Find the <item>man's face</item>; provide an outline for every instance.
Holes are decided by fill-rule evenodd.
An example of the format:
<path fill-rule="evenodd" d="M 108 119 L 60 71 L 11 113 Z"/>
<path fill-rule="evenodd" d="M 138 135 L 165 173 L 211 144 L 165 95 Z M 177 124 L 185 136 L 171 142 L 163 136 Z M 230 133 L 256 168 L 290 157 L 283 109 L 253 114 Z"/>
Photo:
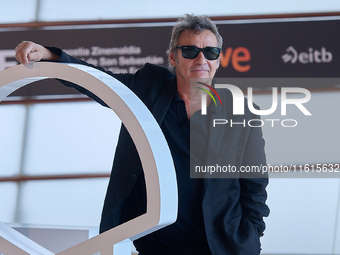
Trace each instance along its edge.
<path fill-rule="evenodd" d="M 174 53 L 170 53 L 170 63 L 176 68 L 176 72 L 177 80 L 178 84 L 182 84 L 189 86 L 190 82 L 190 78 L 213 78 L 219 65 L 219 59 L 215 60 L 207 60 L 201 51 L 195 59 L 187 59 L 183 57 L 180 48 Z M 196 46 L 200 48 L 204 48 L 208 46 L 217 47 L 217 40 L 215 35 L 209 30 L 205 30 L 198 34 L 188 30 L 184 30 L 180 35 L 178 44 L 181 46 Z"/>

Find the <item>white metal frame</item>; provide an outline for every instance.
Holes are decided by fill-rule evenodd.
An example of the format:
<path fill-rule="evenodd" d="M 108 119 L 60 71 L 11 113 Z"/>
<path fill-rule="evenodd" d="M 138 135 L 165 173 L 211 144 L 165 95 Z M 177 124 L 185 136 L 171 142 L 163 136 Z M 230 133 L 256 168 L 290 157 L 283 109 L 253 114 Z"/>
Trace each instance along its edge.
<path fill-rule="evenodd" d="M 91 255 L 98 252 L 102 255 L 110 255 L 114 253 L 114 245 L 127 239 L 134 240 L 168 225 L 174 222 L 177 216 L 177 185 L 174 167 L 170 151 L 163 134 L 157 122 L 147 108 L 134 93 L 121 83 L 109 75 L 96 69 L 82 65 L 41 62 L 27 64 L 9 68 L 0 72 L 0 101 L 16 90 L 33 82 L 49 78 L 63 79 L 77 84 L 92 92 L 106 103 L 118 116 L 129 132 L 137 148 L 143 167 L 146 182 L 147 204 L 147 212 L 142 215 L 90 239 L 57 254 L 62 255 L 80 254 Z M 14 247 L 30 254 L 53 254 L 9 227 L 0 223 L 0 251 L 6 255 L 7 250 L 3 247 Z"/>

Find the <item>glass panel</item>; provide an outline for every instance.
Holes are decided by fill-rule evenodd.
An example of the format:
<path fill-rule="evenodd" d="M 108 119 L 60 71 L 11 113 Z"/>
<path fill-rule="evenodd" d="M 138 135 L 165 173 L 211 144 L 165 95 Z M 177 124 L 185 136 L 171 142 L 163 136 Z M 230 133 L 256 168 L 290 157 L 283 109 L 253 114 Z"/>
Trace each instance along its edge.
<path fill-rule="evenodd" d="M 340 124 L 340 119 L 336 117 L 340 108 L 340 92 L 331 92 L 327 93 L 312 93 L 310 101 L 304 104 L 305 107 L 313 116 L 306 116 L 294 105 L 287 105 L 287 116 L 281 116 L 281 102 L 279 94 L 278 107 L 274 113 L 267 116 L 261 116 L 264 121 L 263 130 L 266 143 L 266 148 L 267 160 L 269 164 L 281 165 L 290 164 L 306 164 L 339 163 L 340 139 L 338 128 Z M 260 106 L 263 110 L 271 108 L 271 95 L 254 95 L 254 102 Z M 293 119 L 297 121 L 297 127 L 285 127 L 281 124 L 284 119 Z M 293 125 L 296 123 L 290 122 L 285 122 L 284 125 Z M 292 95 L 287 98 L 297 97 L 301 98 L 301 95 Z M 266 119 L 276 119 L 281 121 L 266 121 Z M 271 126 L 274 122 L 274 127 Z"/>
<path fill-rule="evenodd" d="M 18 175 L 21 161 L 21 150 L 23 139 L 23 133 L 26 110 L 24 105 L 0 105 L 0 165 L 0 177 Z"/>
<path fill-rule="evenodd" d="M 0 185 L 0 215 L 0 221 L 8 223 L 13 223 L 15 220 L 15 216 L 17 197 L 18 189 L 18 185 L 17 183 L 9 182 L 1 182 Z"/>
<path fill-rule="evenodd" d="M 338 216 L 338 210 L 339 180 L 330 178 L 308 179 L 299 178 L 295 179 L 287 179 L 271 178 L 267 189 L 268 195 L 267 203 L 271 211 L 269 217 L 264 219 L 266 223 L 266 229 L 264 235 L 261 239 L 263 254 L 339 254 L 334 252 L 334 242 L 339 240 L 335 230 Z M 321 236 L 315 233 L 323 233 Z"/>
<path fill-rule="evenodd" d="M 288 13 L 325 12 L 335 12 L 340 10 L 340 2 L 335 0 L 315 1 L 301 1 L 297 4 L 296 0 L 288 0 L 280 2 L 276 1 L 261 0 L 257 1 L 248 0 L 240 1 L 215 0 L 208 9 L 206 0 L 191 0 L 181 1 L 183 0 L 164 1 L 144 0 L 142 6 L 138 0 L 130 1 L 120 1 L 118 5 L 116 1 L 107 0 L 87 1 L 85 5 L 83 0 L 72 0 L 74 1 L 62 0 L 57 1 L 49 0 L 41 0 L 40 17 L 41 21 L 87 20 L 106 19 L 127 19 L 180 17 L 186 13 L 194 13 L 197 15 L 219 16 L 238 15 L 282 14 Z"/>
<path fill-rule="evenodd" d="M 27 148 L 26 153 L 26 163 L 24 167 L 24 174 L 34 175 L 39 174 L 64 174 L 105 172 L 109 173 L 111 169 L 113 157 L 120 127 L 120 120 L 111 109 L 103 107 L 95 102 L 90 101 L 88 102 L 83 102 L 40 104 L 31 106 L 30 113 Z"/>
<path fill-rule="evenodd" d="M 24 0 L 26 1 L 18 0 L 12 0 L 8 1 L 4 0 L 0 0 L 0 23 L 12 23 L 31 22 L 35 20 L 36 6 L 36 4 L 37 0 Z"/>
<path fill-rule="evenodd" d="M 138 1 L 120 1 L 118 8 L 116 2 L 108 0 L 88 1 L 84 5 L 84 1 L 80 0 L 69 1 L 65 0 L 54 1 L 52 0 L 40 0 L 41 4 L 38 17 L 40 21 L 60 21 L 83 20 L 112 19 L 160 18 L 179 17 L 186 13 L 194 13 L 198 15 L 203 14 L 211 16 L 247 15 L 270 14 L 320 12 L 335 12 L 340 10 L 340 2 L 335 0 L 321 1 L 302 1 L 297 4 L 295 0 L 289 0 L 282 2 L 271 2 L 266 0 L 254 1 L 248 0 L 240 2 L 238 1 L 230 1 L 218 0 L 213 3 L 219 8 L 206 8 L 206 1 L 202 0 L 189 0 L 185 1 L 175 0 L 171 2 L 148 0 L 143 1 L 143 5 Z M 12 0 L 10 1 L 0 0 L 0 23 L 10 23 L 31 22 L 35 20 L 35 16 L 37 0 Z"/>
<path fill-rule="evenodd" d="M 36 181 L 29 181 L 22 184 L 20 209 L 19 214 L 20 223 L 29 224 L 56 225 L 79 226 L 91 226 L 95 227 L 99 225 L 102 207 L 108 182 L 108 178 L 100 178 L 96 179 L 86 179 L 64 180 Z"/>

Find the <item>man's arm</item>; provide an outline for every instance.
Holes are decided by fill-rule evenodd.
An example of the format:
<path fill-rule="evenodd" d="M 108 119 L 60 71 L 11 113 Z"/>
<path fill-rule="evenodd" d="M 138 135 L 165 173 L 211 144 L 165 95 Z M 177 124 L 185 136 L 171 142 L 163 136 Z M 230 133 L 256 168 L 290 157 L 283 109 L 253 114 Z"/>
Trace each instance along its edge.
<path fill-rule="evenodd" d="M 46 60 L 55 61 L 59 59 L 60 57 L 56 54 L 50 51 L 46 48 L 40 45 L 30 41 L 24 41 L 20 43 L 19 43 L 15 49 L 16 54 L 15 55 L 16 59 L 22 64 L 28 65 L 29 61 L 35 61 Z"/>
<path fill-rule="evenodd" d="M 29 41 L 23 41 L 15 48 L 15 52 L 16 52 L 15 56 L 18 61 L 22 64 L 27 64 L 31 61 L 59 61 L 69 63 L 73 63 L 82 64 L 91 66 L 85 62 L 75 58 L 70 57 L 66 54 L 63 54 L 62 50 L 53 47 L 47 48 L 36 43 Z M 57 80 L 65 86 L 69 87 L 73 87 L 75 89 L 79 92 L 86 95 L 102 105 L 107 107 L 106 103 L 99 98 L 91 92 L 78 85 L 71 82 L 62 80 Z M 96 68 L 102 71 L 106 71 L 102 68 Z"/>
<path fill-rule="evenodd" d="M 98 66 L 95 66 L 84 61 L 73 57 L 67 54 L 60 49 L 55 47 L 45 47 L 36 43 L 29 41 L 24 41 L 17 45 L 16 50 L 15 58 L 22 64 L 27 64 L 31 61 L 47 61 L 65 63 L 79 64 L 91 67 L 99 70 L 108 74 L 121 82 L 131 88 L 135 82 L 137 75 L 127 74 L 114 74 L 111 72 L 106 70 L 102 67 Z M 104 106 L 108 106 L 104 102 L 91 92 L 78 85 L 71 82 L 62 80 L 57 80 L 65 86 L 74 88 L 79 92 L 88 96 L 97 102 Z"/>

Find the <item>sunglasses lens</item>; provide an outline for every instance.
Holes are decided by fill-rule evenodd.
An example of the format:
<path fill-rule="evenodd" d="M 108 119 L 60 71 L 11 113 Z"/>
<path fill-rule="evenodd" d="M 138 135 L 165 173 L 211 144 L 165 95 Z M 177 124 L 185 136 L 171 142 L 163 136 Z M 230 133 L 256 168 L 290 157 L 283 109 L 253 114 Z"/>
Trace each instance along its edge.
<path fill-rule="evenodd" d="M 197 48 L 193 47 L 183 47 L 182 50 L 182 54 L 184 58 L 191 59 L 195 59 L 198 55 L 199 52 Z"/>
<path fill-rule="evenodd" d="M 201 51 L 203 52 L 204 56 L 207 60 L 215 60 L 219 57 L 221 49 L 217 47 L 208 47 L 201 49 L 195 46 L 180 46 L 177 48 L 181 49 L 183 57 L 189 59 L 194 59 L 198 56 Z"/>
<path fill-rule="evenodd" d="M 208 60 L 215 60 L 219 57 L 220 51 L 220 49 L 216 47 L 211 47 L 213 48 L 205 48 L 204 53 L 205 58 Z"/>

